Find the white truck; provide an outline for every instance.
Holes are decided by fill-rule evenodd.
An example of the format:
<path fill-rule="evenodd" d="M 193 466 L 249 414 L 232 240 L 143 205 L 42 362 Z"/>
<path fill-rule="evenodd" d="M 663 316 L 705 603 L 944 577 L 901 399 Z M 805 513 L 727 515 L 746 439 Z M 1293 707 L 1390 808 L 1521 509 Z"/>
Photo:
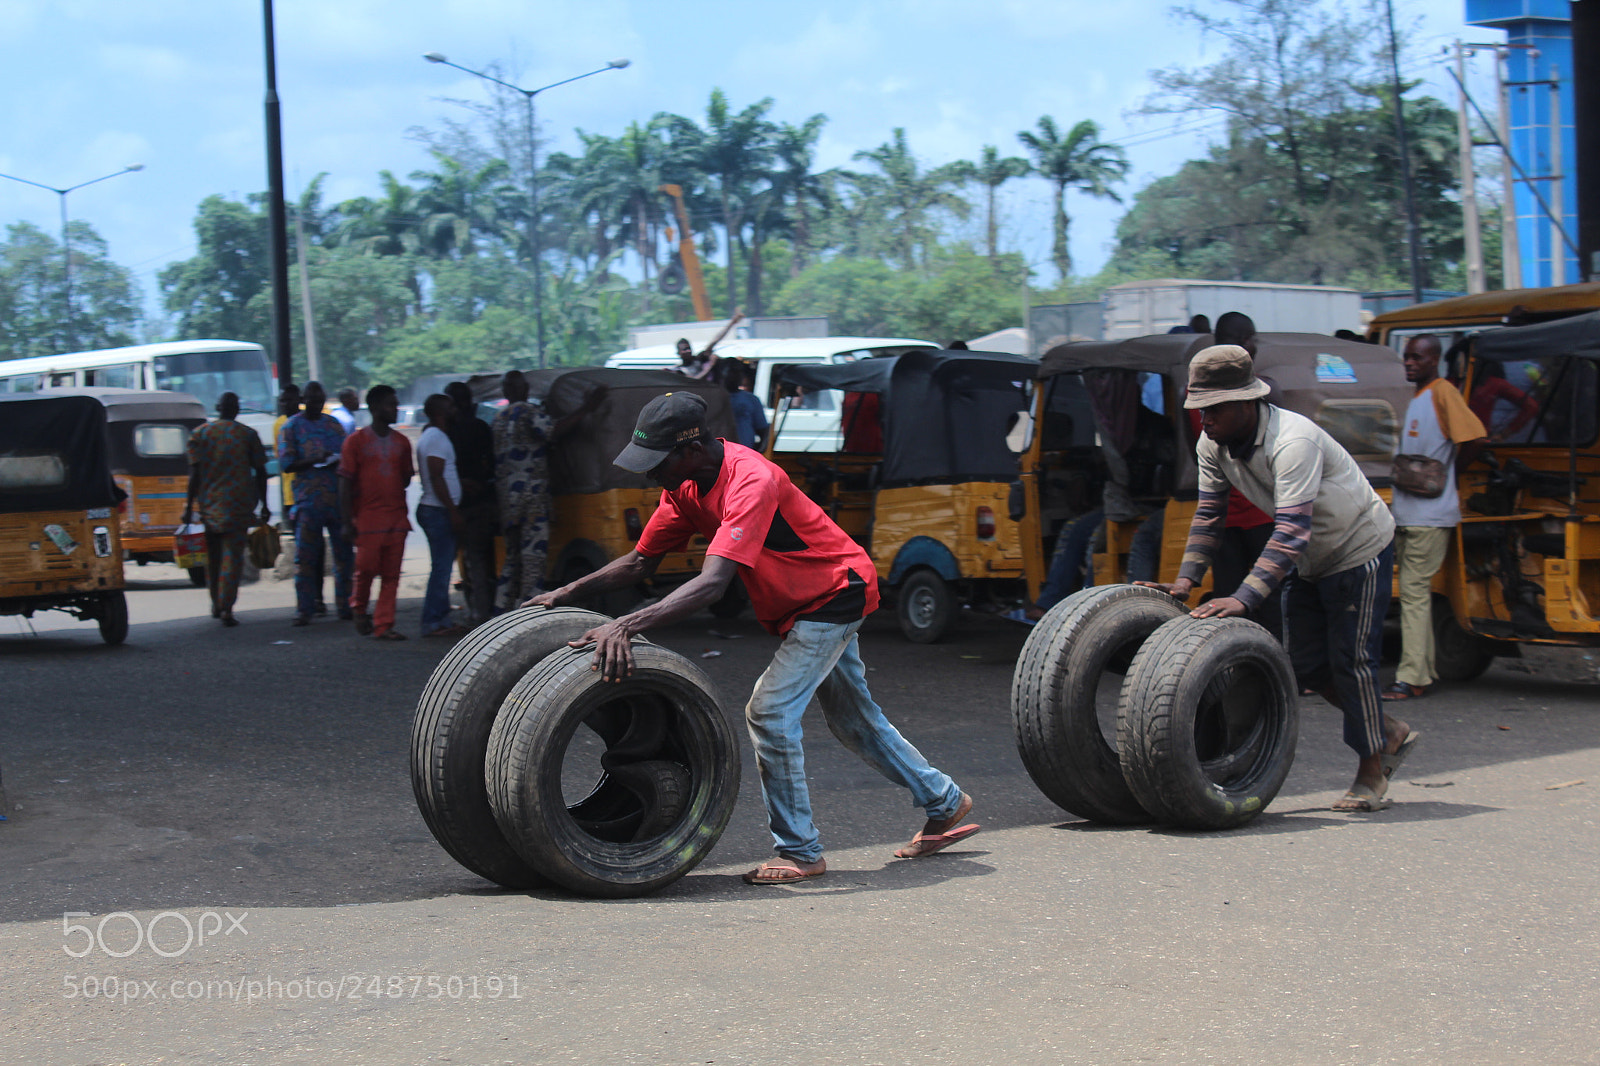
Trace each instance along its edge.
<path fill-rule="evenodd" d="M 1125 283 L 1108 288 L 1104 295 L 1104 339 L 1110 341 L 1168 332 L 1174 326 L 1187 325 L 1194 314 L 1206 315 L 1213 325 L 1221 314 L 1235 310 L 1251 317 L 1258 331 L 1332 334 L 1342 328 L 1362 333 L 1361 296 L 1355 289 L 1322 286 L 1184 279 L 1161 279 Z"/>

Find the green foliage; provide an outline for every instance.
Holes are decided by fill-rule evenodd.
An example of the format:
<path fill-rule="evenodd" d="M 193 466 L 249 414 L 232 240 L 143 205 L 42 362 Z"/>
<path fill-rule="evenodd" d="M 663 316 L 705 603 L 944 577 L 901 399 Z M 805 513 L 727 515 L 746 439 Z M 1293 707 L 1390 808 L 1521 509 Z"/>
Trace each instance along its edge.
<path fill-rule="evenodd" d="M 195 222 L 196 254 L 191 259 L 171 264 L 160 272 L 158 280 L 167 309 L 179 315 L 178 328 L 180 338 L 223 338 L 249 340 L 267 337 L 270 331 L 270 307 L 255 298 L 266 291 L 270 276 L 268 223 L 265 212 L 258 206 L 261 197 L 252 197 L 248 204 L 213 194 L 201 202 Z"/>
<path fill-rule="evenodd" d="M 65 311 L 67 301 L 65 261 L 60 243 L 34 225 L 24 222 L 8 225 L 4 242 L 0 242 L 0 360 L 132 344 L 141 320 L 132 272 L 109 261 L 106 244 L 86 221 L 72 221 L 67 229 L 72 252 L 70 317 Z"/>

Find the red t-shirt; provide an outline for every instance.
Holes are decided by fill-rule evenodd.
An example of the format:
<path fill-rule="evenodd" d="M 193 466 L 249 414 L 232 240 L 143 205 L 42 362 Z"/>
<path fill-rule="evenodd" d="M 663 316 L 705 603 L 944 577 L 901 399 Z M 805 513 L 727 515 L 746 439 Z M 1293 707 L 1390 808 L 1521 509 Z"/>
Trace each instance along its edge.
<path fill-rule="evenodd" d="M 682 549 L 696 532 L 710 541 L 706 554 L 726 558 L 738 564 L 758 620 L 771 632 L 782 636 L 800 619 L 845 624 L 861 619 L 878 607 L 877 573 L 866 551 L 846 534 L 774 464 L 753 450 L 724 440 L 724 459 L 717 481 L 702 499 L 697 483 L 687 480 L 679 489 L 663 493 L 635 548 L 643 556 L 656 557 Z"/>
<path fill-rule="evenodd" d="M 414 473 L 411 444 L 407 438 L 394 429 L 381 437 L 369 427 L 363 427 L 345 438 L 341 451 L 339 474 L 351 482 L 353 516 L 358 534 L 405 531 L 410 530 L 405 495 L 407 487 Z"/>

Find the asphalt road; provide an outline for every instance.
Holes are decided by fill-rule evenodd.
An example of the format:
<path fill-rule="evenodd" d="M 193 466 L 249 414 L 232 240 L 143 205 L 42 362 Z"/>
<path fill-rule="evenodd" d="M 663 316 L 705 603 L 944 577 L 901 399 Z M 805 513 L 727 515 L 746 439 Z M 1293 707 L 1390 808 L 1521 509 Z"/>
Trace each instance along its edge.
<path fill-rule="evenodd" d="M 0 830 L 0 1062 L 7 1063 L 1296 1063 L 1600 1063 L 1599 890 L 1600 721 L 1593 659 L 1565 650 L 1500 663 L 1481 680 L 1406 707 L 1424 737 L 1380 815 L 1328 812 L 1354 771 L 1331 707 L 1305 699 L 1298 759 L 1280 797 L 1249 827 L 1221 834 L 1091 826 L 1054 807 L 1030 783 L 1014 750 L 1007 702 L 1011 669 L 1026 632 L 996 619 L 972 618 L 944 645 L 910 646 L 885 614 L 870 620 L 862 644 L 875 694 L 906 735 L 975 796 L 984 833 L 930 860 L 892 859 L 922 817 L 812 720 L 808 764 L 831 873 L 802 887 L 748 888 L 736 876 L 767 855 L 768 843 L 747 744 L 743 794 L 729 829 L 704 865 L 654 897 L 612 902 L 499 890 L 455 864 L 434 842 L 414 807 L 406 763 L 412 706 L 442 649 L 435 640 L 373 644 L 332 620 L 293 630 L 287 581 L 246 587 L 236 630 L 222 630 L 173 568 L 129 568 L 133 628 L 126 647 L 104 648 L 93 627 L 59 616 L 0 620 L 0 767 L 10 803 Z M 747 618 L 729 624 L 702 617 L 653 636 L 706 669 L 735 714 L 776 643 Z M 409 577 L 400 622 L 416 638 L 421 577 Z"/>

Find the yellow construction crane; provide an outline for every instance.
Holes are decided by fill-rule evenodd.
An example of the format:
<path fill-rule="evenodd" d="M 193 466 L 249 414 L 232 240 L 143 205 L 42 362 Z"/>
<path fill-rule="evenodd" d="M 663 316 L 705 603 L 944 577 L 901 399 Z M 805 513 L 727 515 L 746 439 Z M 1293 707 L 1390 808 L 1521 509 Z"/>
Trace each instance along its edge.
<path fill-rule="evenodd" d="M 706 291 L 703 276 L 690 229 L 681 186 L 674 184 L 663 184 L 658 189 L 674 200 L 678 229 L 678 259 L 662 273 L 661 288 L 670 294 L 681 290 L 681 284 L 673 288 L 667 280 L 671 276 L 674 266 L 678 266 L 688 286 L 697 320 L 708 321 L 713 317 Z M 673 239 L 672 227 L 668 226 L 668 241 Z"/>

